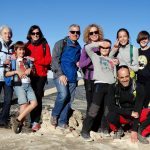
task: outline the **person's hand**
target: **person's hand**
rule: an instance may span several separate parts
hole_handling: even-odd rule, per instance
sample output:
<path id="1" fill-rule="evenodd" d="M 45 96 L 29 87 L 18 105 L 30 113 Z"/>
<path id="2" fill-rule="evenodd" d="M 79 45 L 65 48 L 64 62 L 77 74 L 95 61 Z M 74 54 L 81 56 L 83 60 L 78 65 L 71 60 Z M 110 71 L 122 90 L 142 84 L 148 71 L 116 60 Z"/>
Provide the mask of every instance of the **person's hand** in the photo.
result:
<path id="1" fill-rule="evenodd" d="M 19 70 L 16 70 L 15 73 L 16 74 L 20 77 L 18 78 L 25 78 L 26 77 L 25 73 Z"/>
<path id="2" fill-rule="evenodd" d="M 132 111 L 131 116 L 134 118 L 139 118 L 139 113 L 137 112 Z"/>
<path id="3" fill-rule="evenodd" d="M 117 39 L 112 49 L 113 50 L 117 51 L 119 48 L 119 40 Z"/>
<path id="4" fill-rule="evenodd" d="M 14 54 L 11 55 L 11 60 L 16 60 L 16 55 Z"/>
<path id="5" fill-rule="evenodd" d="M 61 75 L 59 78 L 60 83 L 66 86 L 67 84 L 67 77 L 65 75 Z"/>
<path id="6" fill-rule="evenodd" d="M 24 58 L 26 58 L 32 61 L 34 61 L 34 58 L 29 56 L 25 56 Z"/>
<path id="7" fill-rule="evenodd" d="M 29 75 L 30 74 L 32 69 L 31 68 L 27 68 L 29 69 L 26 69 L 24 73 L 27 75 Z"/>
<path id="8" fill-rule="evenodd" d="M 77 67 L 79 67 L 79 60 L 76 64 Z"/>
<path id="9" fill-rule="evenodd" d="M 112 61 L 114 65 L 118 65 L 119 64 L 119 60 L 115 58 L 113 59 L 112 60 Z"/>
<path id="10" fill-rule="evenodd" d="M 9 65 L 10 63 L 10 59 L 6 59 L 4 62 L 4 64 Z"/>
<path id="11" fill-rule="evenodd" d="M 135 131 L 131 131 L 131 141 L 132 143 L 136 143 L 138 140 L 138 133 Z"/>
<path id="12" fill-rule="evenodd" d="M 104 47 L 104 42 L 102 41 L 100 41 L 98 42 L 100 47 Z"/>

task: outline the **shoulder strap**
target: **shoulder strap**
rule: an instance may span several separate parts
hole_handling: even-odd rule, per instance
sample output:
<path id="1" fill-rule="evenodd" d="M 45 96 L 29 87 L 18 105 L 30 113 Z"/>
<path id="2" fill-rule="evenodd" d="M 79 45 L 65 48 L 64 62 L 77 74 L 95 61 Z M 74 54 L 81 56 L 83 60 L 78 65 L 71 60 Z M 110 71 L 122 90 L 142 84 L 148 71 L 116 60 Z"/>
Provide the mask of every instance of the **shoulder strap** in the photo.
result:
<path id="1" fill-rule="evenodd" d="M 121 108 L 120 101 L 120 87 L 119 89 L 118 83 L 115 83 L 114 87 L 115 89 L 115 102 L 118 107 Z"/>
<path id="2" fill-rule="evenodd" d="M 2 49 L 2 43 L 0 41 L 0 52 Z"/>
<path id="3" fill-rule="evenodd" d="M 67 39 L 65 38 L 63 39 L 62 40 L 62 45 L 61 43 L 62 47 L 61 45 L 62 50 L 61 57 L 64 50 L 65 46 L 66 48 L 67 43 Z"/>
<path id="4" fill-rule="evenodd" d="M 133 45 L 130 45 L 130 64 L 132 64 L 133 60 Z"/>
<path id="5" fill-rule="evenodd" d="M 12 70 L 16 70 L 16 60 L 14 59 L 12 60 L 11 61 L 11 68 Z"/>

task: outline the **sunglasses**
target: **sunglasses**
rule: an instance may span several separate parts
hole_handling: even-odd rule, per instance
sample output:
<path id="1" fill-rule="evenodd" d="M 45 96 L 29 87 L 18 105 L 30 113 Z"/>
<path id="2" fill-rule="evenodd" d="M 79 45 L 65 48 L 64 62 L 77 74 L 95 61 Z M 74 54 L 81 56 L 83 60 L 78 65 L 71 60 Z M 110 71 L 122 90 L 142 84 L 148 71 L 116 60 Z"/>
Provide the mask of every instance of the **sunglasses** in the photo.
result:
<path id="1" fill-rule="evenodd" d="M 70 31 L 71 34 L 75 34 L 76 33 L 78 35 L 80 35 L 80 31 Z"/>
<path id="2" fill-rule="evenodd" d="M 111 47 L 106 47 L 100 46 L 100 48 L 105 49 L 111 49 Z"/>
<path id="3" fill-rule="evenodd" d="M 89 35 L 92 35 L 100 33 L 97 31 L 93 31 L 95 32 L 89 32 Z"/>
<path id="4" fill-rule="evenodd" d="M 32 32 L 31 35 L 40 35 L 40 32 Z"/>

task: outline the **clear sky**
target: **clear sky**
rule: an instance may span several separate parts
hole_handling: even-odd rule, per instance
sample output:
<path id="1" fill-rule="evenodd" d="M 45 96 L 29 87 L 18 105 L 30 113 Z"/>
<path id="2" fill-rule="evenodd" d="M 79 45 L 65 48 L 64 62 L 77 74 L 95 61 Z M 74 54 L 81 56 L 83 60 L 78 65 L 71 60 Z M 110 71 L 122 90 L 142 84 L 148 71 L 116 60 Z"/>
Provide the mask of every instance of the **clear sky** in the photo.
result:
<path id="1" fill-rule="evenodd" d="M 116 33 L 118 29 L 123 27 L 129 30 L 131 38 L 131 42 L 137 47 L 136 39 L 138 32 L 142 30 L 146 30 L 150 33 L 150 0 L 73 0 L 75 1 L 67 0 L 0 0 L 0 25 L 6 24 L 12 28 L 13 32 L 13 41 L 21 40 L 26 42 L 26 37 L 29 27 L 35 24 L 39 25 L 41 28 L 43 33 L 50 45 L 51 49 L 53 48 L 55 42 L 67 35 L 69 25 L 75 23 L 81 25 L 81 34 L 86 26 L 92 23 L 96 23 L 102 27 L 104 32 L 105 38 L 108 38 L 114 43 L 116 37 Z M 82 47 L 84 45 L 83 40 L 83 35 L 82 33 L 79 41 Z"/>

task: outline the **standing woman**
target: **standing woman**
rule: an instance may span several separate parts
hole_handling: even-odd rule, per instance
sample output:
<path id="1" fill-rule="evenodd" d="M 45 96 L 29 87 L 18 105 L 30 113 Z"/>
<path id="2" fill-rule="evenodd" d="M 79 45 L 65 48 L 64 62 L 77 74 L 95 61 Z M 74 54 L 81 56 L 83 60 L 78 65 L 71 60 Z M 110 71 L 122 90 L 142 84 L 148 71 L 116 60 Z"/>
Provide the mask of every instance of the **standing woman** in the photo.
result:
<path id="1" fill-rule="evenodd" d="M 82 70 L 84 74 L 84 82 L 86 94 L 87 106 L 87 112 L 92 101 L 93 95 L 94 86 L 93 73 L 93 66 L 92 62 L 87 53 L 85 50 L 85 46 L 82 50 L 82 53 L 80 58 L 79 65 Z M 90 43 L 99 41 L 103 40 L 103 33 L 102 28 L 95 24 L 89 24 L 91 25 L 87 26 L 84 32 L 84 36 L 83 41 L 84 39 L 85 44 L 89 44 Z M 99 52 L 99 48 L 93 48 L 92 50 L 95 52 Z"/>
<path id="2" fill-rule="evenodd" d="M 129 40 L 130 38 L 128 30 L 124 28 L 122 28 L 117 31 L 117 40 L 109 55 L 111 57 L 117 57 L 119 61 L 119 65 L 125 65 L 129 67 L 130 71 L 130 76 L 132 77 L 134 76 L 134 72 L 137 72 L 138 70 L 139 65 L 138 64 L 138 49 L 131 45 Z"/>
<path id="3" fill-rule="evenodd" d="M 39 130 L 40 128 L 40 123 L 42 108 L 42 98 L 44 95 L 44 87 L 47 80 L 47 76 L 48 68 L 49 67 L 51 63 L 51 59 L 50 48 L 46 40 L 43 35 L 41 30 L 39 26 L 35 25 L 34 25 L 32 26 L 31 26 L 28 32 L 27 38 L 28 40 L 28 42 L 26 46 L 27 48 L 27 55 L 33 57 L 34 59 L 35 72 L 33 76 L 31 78 L 31 84 L 35 93 L 37 99 L 38 105 L 31 113 L 31 118 L 32 130 L 35 131 Z"/>
<path id="4" fill-rule="evenodd" d="M 9 85 L 4 82 L 4 65 L 8 63 L 9 63 L 10 56 L 11 54 L 10 47 L 12 42 L 11 37 L 12 39 L 12 31 L 10 27 L 6 26 L 1 26 L 0 29 L 0 94 L 3 87 L 4 91 L 4 102 L 1 113 L 0 114 L 0 127 L 7 127 L 8 125 L 9 115 L 11 104 L 12 97 L 13 93 L 13 89 L 12 86 Z"/>

